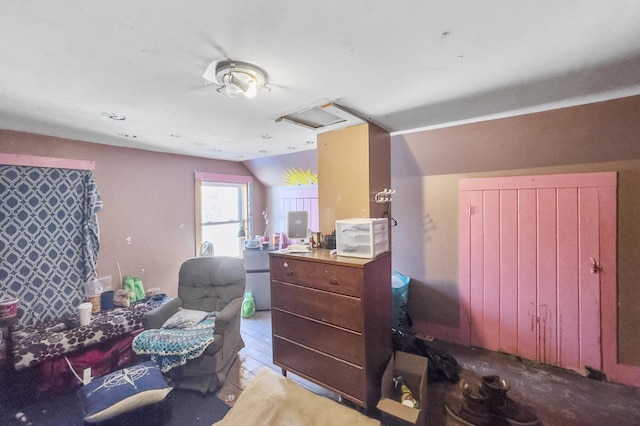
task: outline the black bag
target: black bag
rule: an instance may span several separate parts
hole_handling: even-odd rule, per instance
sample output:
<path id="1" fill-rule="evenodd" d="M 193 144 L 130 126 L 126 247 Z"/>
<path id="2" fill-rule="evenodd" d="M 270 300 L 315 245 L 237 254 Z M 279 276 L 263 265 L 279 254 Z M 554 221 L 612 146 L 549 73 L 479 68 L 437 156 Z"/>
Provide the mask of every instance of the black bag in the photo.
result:
<path id="1" fill-rule="evenodd" d="M 437 349 L 429 345 L 422 339 L 412 334 L 402 331 L 396 329 L 392 329 L 394 351 L 398 350 L 404 352 L 415 354 L 428 358 L 428 382 L 438 382 L 447 381 L 453 383 L 457 383 L 459 379 L 459 369 L 457 361 L 454 357 L 447 353 Z"/>

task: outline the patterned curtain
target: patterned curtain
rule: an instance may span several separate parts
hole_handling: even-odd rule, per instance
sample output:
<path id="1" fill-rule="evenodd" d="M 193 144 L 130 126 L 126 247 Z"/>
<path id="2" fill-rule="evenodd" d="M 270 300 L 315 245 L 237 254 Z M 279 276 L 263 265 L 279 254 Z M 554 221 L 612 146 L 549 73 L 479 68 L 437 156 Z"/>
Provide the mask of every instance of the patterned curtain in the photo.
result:
<path id="1" fill-rule="evenodd" d="M 96 264 L 99 247 L 99 233 L 97 213 L 103 206 L 91 171 L 19 166 L 0 165 L 0 295 L 20 298 L 18 315 L 22 325 L 75 315 L 77 306 L 84 297 L 83 283 L 96 278 Z"/>

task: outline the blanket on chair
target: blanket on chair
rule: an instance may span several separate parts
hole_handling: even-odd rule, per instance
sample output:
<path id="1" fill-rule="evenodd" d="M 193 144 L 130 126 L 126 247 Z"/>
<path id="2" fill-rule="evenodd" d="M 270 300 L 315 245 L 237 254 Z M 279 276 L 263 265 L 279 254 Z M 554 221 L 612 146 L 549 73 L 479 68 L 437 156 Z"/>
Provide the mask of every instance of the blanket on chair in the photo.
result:
<path id="1" fill-rule="evenodd" d="M 150 355 L 153 360 L 164 374 L 172 369 L 185 364 L 189 360 L 198 358 L 214 340 L 215 317 L 208 317 L 190 328 L 155 329 L 145 330 L 135 337 L 132 343 L 132 349 L 137 354 Z"/>
<path id="2" fill-rule="evenodd" d="M 287 378 L 266 367 L 262 367 L 243 391 L 231 409 L 222 420 L 213 425 L 218 426 L 254 425 L 275 426 L 316 426 L 335 425 L 364 426 L 379 426 L 379 421 L 370 418 L 353 409 L 325 397 L 316 394 Z"/>

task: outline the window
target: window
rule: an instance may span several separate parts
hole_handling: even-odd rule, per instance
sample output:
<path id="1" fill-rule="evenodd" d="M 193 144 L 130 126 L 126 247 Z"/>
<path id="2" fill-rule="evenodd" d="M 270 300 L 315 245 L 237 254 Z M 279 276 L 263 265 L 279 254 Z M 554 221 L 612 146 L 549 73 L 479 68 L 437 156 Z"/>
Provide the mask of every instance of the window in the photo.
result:
<path id="1" fill-rule="evenodd" d="M 213 244 L 214 254 L 220 256 L 241 256 L 243 240 L 239 236 L 239 231 L 243 230 L 250 236 L 248 216 L 250 199 L 251 184 L 252 178 L 248 176 L 222 175 L 196 172 L 196 253 L 200 252 L 201 245 L 207 241 Z"/>

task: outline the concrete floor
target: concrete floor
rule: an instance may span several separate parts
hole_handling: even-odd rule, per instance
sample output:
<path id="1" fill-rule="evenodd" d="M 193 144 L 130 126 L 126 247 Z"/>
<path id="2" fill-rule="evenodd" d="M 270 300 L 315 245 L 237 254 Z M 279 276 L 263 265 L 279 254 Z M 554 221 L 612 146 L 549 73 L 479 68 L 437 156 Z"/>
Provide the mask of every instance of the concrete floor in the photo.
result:
<path id="1" fill-rule="evenodd" d="M 532 408 L 543 425 L 605 426 L 610 425 L 640 425 L 640 388 L 591 379 L 572 371 L 519 358 L 511 355 L 457 345 L 435 340 L 434 346 L 454 356 L 461 367 L 461 378 L 477 386 L 482 376 L 496 374 L 509 381 L 511 387 L 508 393 L 511 399 Z M 461 392 L 457 384 L 434 383 L 429 390 L 429 409 L 438 420 L 435 424 L 446 424 L 445 417 L 440 408 L 444 401 L 454 399 L 461 400 Z"/>
<path id="2" fill-rule="evenodd" d="M 535 412 L 543 425 L 573 426 L 640 425 L 640 388 L 616 384 L 587 378 L 573 371 L 520 359 L 510 355 L 475 348 L 471 348 L 436 340 L 430 345 L 455 357 L 460 367 L 460 378 L 478 386 L 481 376 L 496 374 L 510 382 L 511 388 L 508 393 L 511 399 L 528 406 Z M 242 331 L 247 347 L 242 350 L 224 385 L 217 395 L 231 406 L 256 372 L 265 365 L 279 372 L 279 368 L 272 364 L 271 349 L 271 324 L 269 311 L 258 311 L 254 317 L 242 320 Z M 427 409 L 429 426 L 451 424 L 444 409 L 445 402 L 454 403 L 463 398 L 458 383 L 429 383 Z M 315 392 L 337 401 L 338 396 L 290 373 L 289 377 Z"/>

